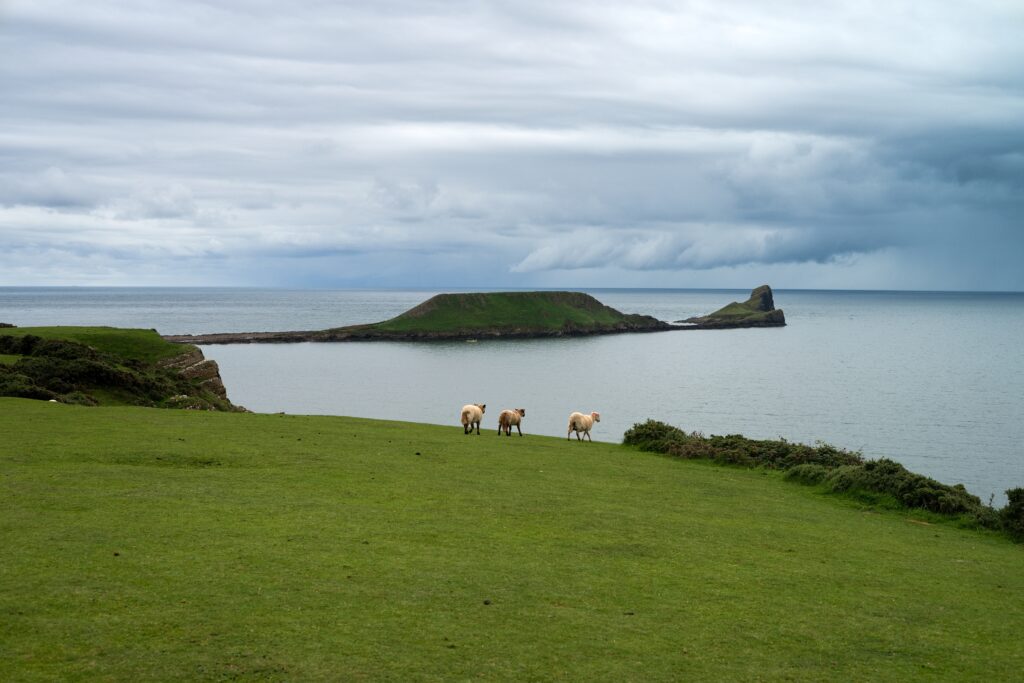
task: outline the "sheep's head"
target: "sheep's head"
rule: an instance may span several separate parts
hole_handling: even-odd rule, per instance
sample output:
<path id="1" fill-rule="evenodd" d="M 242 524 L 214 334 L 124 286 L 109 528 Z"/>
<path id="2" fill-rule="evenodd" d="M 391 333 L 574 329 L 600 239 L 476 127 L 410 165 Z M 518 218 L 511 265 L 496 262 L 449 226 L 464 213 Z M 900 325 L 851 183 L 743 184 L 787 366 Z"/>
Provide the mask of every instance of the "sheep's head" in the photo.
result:
<path id="1" fill-rule="evenodd" d="M 486 409 L 486 404 L 475 404 L 481 409 L 481 413 L 485 413 Z"/>
<path id="2" fill-rule="evenodd" d="M 600 414 L 596 412 L 591 412 L 591 416 L 595 422 L 600 422 Z"/>
<path id="3" fill-rule="evenodd" d="M 516 411 L 521 417 L 525 417 L 526 412 L 524 408 L 517 408 Z"/>

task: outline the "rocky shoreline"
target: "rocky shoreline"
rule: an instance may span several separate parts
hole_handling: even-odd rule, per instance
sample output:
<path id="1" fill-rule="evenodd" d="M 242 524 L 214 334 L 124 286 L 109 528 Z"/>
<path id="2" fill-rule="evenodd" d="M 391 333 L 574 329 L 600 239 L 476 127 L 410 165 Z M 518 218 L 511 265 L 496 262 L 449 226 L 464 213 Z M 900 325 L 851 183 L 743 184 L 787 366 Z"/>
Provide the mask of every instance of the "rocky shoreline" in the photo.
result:
<path id="1" fill-rule="evenodd" d="M 492 339 L 526 339 L 591 336 L 632 333 L 647 333 L 700 328 L 692 325 L 685 326 L 655 321 L 659 324 L 586 329 L 569 327 L 558 330 L 474 330 L 454 332 L 386 332 L 365 329 L 341 328 L 337 330 L 225 333 L 186 335 L 163 335 L 164 340 L 175 343 L 202 345 L 270 343 L 396 341 L 401 342 L 464 341 Z"/>

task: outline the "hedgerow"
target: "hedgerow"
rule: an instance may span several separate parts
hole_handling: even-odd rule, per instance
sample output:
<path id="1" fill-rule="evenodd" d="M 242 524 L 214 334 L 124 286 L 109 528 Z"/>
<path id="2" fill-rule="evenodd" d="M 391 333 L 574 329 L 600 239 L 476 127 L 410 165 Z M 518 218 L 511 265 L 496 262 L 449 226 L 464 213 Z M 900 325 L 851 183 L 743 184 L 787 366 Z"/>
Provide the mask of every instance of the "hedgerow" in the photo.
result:
<path id="1" fill-rule="evenodd" d="M 962 484 L 950 486 L 908 470 L 902 465 L 890 459 L 867 460 L 859 453 L 820 443 L 814 446 L 780 440 L 753 440 L 739 435 L 705 436 L 697 432 L 689 433 L 659 421 L 649 420 L 635 425 L 625 433 L 623 442 L 643 450 L 688 459 L 705 459 L 727 464 L 784 471 L 784 479 L 810 485 L 821 485 L 828 491 L 869 499 L 886 498 L 905 508 L 919 509 L 958 518 L 967 525 L 1003 531 L 1019 542 L 1024 540 L 1024 489 L 1018 488 L 1007 491 L 1009 503 L 998 512 L 967 491 Z"/>

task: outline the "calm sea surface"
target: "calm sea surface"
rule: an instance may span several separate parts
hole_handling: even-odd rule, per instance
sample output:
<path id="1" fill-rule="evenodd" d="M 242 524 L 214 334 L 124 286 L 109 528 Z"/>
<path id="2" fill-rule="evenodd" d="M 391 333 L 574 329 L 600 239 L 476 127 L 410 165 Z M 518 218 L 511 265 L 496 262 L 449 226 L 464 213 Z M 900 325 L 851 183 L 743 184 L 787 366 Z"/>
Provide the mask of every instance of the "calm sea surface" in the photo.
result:
<path id="1" fill-rule="evenodd" d="M 785 310 L 789 325 L 782 329 L 697 331 L 564 339 L 446 343 L 369 343 L 205 346 L 204 354 L 218 361 L 232 401 L 256 411 L 348 415 L 457 425 L 459 408 L 467 402 L 487 403 L 486 438 L 495 438 L 498 411 L 507 407 L 525 407 L 524 433 L 564 436 L 567 415 L 574 410 L 602 413 L 593 435 L 599 440 L 616 441 L 634 423 L 651 417 L 706 434 L 741 433 L 749 437 L 828 442 L 875 457 L 886 456 L 946 483 L 963 482 L 973 493 L 1001 504 L 1004 489 L 1024 485 L 1024 294 L 784 291 L 775 291 L 776 305 Z M 307 291 L 222 289 L 0 288 L 0 320 L 20 325 L 103 325 L 154 328 L 163 333 L 185 333 L 317 329 L 390 318 L 433 295 L 433 291 Z M 586 290 L 614 308 L 674 320 L 715 310 L 731 300 L 744 300 L 750 291 L 702 290 Z"/>

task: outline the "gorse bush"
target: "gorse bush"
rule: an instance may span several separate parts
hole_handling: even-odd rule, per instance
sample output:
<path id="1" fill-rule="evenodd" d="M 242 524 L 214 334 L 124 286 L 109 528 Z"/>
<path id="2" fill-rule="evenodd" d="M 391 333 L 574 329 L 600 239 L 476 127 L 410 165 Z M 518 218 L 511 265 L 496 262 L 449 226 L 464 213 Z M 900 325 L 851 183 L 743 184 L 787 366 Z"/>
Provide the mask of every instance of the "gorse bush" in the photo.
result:
<path id="1" fill-rule="evenodd" d="M 1024 542 L 1024 488 L 1016 488 L 1005 491 L 1008 498 L 1008 504 L 1001 510 L 1000 514 L 1003 527 L 1012 538 L 1018 542 Z"/>
<path id="2" fill-rule="evenodd" d="M 974 512 L 982 505 L 980 499 L 967 492 L 963 485 L 948 486 L 930 478 L 909 471 L 902 465 L 889 459 L 868 460 L 861 465 L 839 467 L 828 473 L 824 480 L 829 489 L 836 492 L 866 492 L 888 494 L 905 507 L 926 509 L 934 512 L 951 515 Z"/>
<path id="3" fill-rule="evenodd" d="M 785 472 L 784 479 L 810 485 L 818 484 L 825 480 L 828 475 L 830 470 L 823 465 L 811 463 L 804 463 L 792 467 Z"/>
<path id="4" fill-rule="evenodd" d="M 758 440 L 748 439 L 740 435 L 714 436 L 706 437 L 698 433 L 689 434 L 678 428 L 653 419 L 633 426 L 624 436 L 624 444 L 639 446 L 641 450 L 663 453 L 684 458 L 713 460 L 726 463 L 786 470 L 801 464 L 816 464 L 829 467 L 862 463 L 864 459 L 857 453 L 836 448 L 827 444 L 812 446 L 780 440 Z"/>
<path id="5" fill-rule="evenodd" d="M 1007 492 L 1009 503 L 1000 512 L 984 504 L 960 484 L 949 486 L 928 477 L 911 472 L 892 459 L 865 460 L 860 454 L 819 443 L 815 447 L 781 440 L 755 440 L 736 435 L 706 437 L 699 433 L 689 433 L 659 421 L 649 420 L 635 425 L 624 434 L 624 443 L 644 450 L 687 459 L 705 459 L 726 464 L 783 470 L 785 479 L 809 485 L 820 485 L 830 492 L 841 493 L 871 501 L 892 501 L 897 505 L 956 517 L 965 525 L 1004 531 L 1017 541 L 1024 541 L 1024 489 L 1018 488 Z"/>

